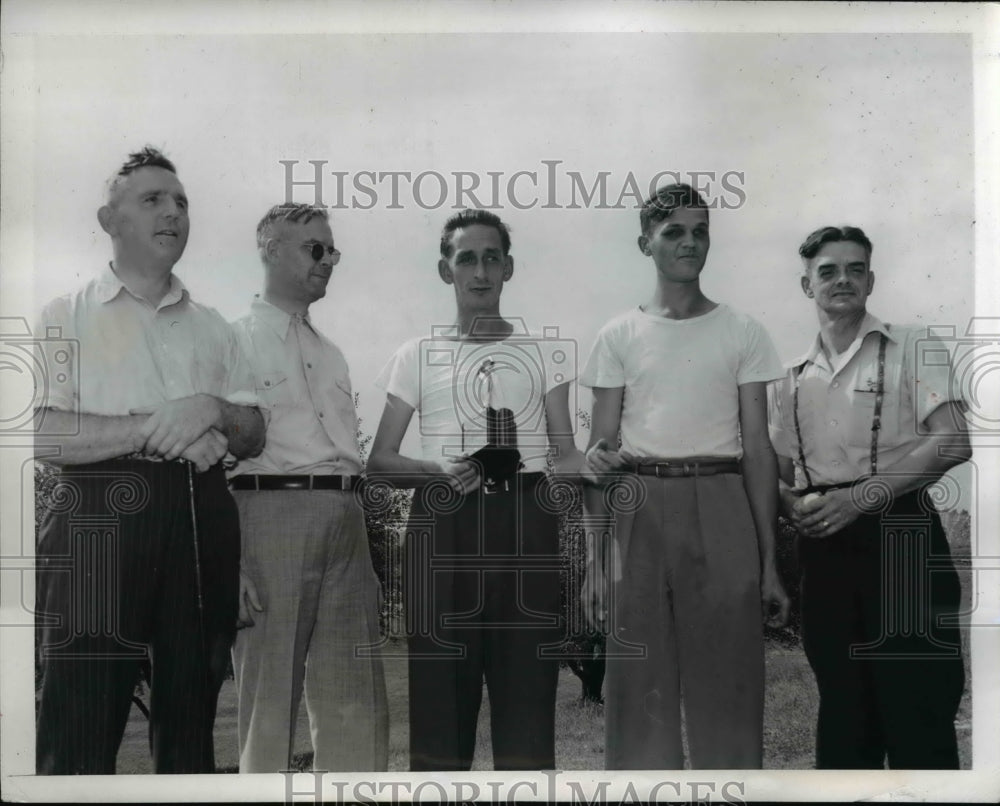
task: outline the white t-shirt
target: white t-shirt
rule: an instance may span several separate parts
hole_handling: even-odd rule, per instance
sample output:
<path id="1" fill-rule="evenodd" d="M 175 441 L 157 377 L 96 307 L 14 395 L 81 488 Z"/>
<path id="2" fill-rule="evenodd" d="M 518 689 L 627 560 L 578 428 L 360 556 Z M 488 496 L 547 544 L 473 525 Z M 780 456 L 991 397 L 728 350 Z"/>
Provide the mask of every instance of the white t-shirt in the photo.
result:
<path id="1" fill-rule="evenodd" d="M 782 366 L 767 331 L 756 321 L 721 304 L 708 313 L 691 319 L 673 320 L 634 309 L 611 320 L 599 332 L 594 347 L 578 381 L 587 387 L 624 388 L 621 421 L 622 449 L 641 457 L 680 458 L 697 456 L 740 458 L 738 385 L 770 381 L 783 376 Z"/>
<path id="2" fill-rule="evenodd" d="M 399 348 L 376 379 L 376 385 L 399 398 L 418 412 L 423 459 L 435 461 L 476 451 L 487 444 L 486 406 L 512 409 L 517 432 L 517 444 L 525 472 L 544 470 L 548 444 L 544 399 L 547 392 L 574 379 L 577 363 L 574 341 L 558 338 L 558 334 L 540 334 L 520 329 L 515 319 L 515 333 L 503 341 L 473 342 L 456 340 L 454 327 L 437 329 L 431 336 L 411 339 Z"/>

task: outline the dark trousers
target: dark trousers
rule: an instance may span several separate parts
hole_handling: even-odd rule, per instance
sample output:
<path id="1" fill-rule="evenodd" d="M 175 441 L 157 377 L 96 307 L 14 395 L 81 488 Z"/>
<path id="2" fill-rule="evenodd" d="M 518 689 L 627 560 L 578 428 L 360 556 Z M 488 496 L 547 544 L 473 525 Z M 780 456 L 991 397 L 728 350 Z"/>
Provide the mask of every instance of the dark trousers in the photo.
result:
<path id="1" fill-rule="evenodd" d="M 801 538 L 803 644 L 819 687 L 820 703 L 816 751 L 817 769 L 882 769 L 887 758 L 891 769 L 957 769 L 958 755 L 954 721 L 965 681 L 956 616 L 960 600 L 960 586 L 940 520 L 928 503 L 922 507 L 918 492 L 899 497 L 886 513 L 864 516 L 828 539 Z"/>
<path id="2" fill-rule="evenodd" d="M 36 765 L 38 774 L 114 774 L 117 752 L 125 729 L 140 662 L 148 657 L 152 665 L 149 738 L 156 773 L 206 773 L 215 771 L 212 734 L 218 693 L 227 668 L 228 652 L 235 631 L 239 565 L 239 521 L 221 466 L 194 477 L 200 548 L 202 611 L 199 615 L 187 464 L 117 460 L 64 468 L 41 527 L 38 548 L 38 608 L 36 620 L 43 681 L 36 736 Z"/>
<path id="3" fill-rule="evenodd" d="M 409 655 L 410 754 L 412 771 L 469 770 L 473 761 L 477 724 L 484 678 L 489 693 L 494 766 L 497 770 L 554 769 L 554 722 L 559 659 L 553 651 L 565 633 L 560 617 L 558 519 L 545 500 L 549 483 L 527 481 L 508 491 L 486 496 L 481 489 L 461 498 L 436 481 L 416 491 L 406 535 L 404 583 Z"/>

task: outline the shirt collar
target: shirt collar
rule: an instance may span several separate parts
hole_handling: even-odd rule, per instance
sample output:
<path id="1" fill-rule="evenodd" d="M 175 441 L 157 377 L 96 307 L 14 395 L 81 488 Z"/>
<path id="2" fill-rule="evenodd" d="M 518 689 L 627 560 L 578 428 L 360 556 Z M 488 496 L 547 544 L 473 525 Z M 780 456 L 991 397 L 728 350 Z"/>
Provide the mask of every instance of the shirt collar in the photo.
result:
<path id="1" fill-rule="evenodd" d="M 97 293 L 98 299 L 101 303 L 107 303 L 116 298 L 123 289 L 137 299 L 143 299 L 132 292 L 113 270 L 110 261 L 98 277 Z M 157 309 L 177 303 L 190 296 L 188 291 L 181 280 L 171 272 L 169 279 L 169 287 Z"/>
<path id="2" fill-rule="evenodd" d="M 266 301 L 260 294 L 254 296 L 251 306 L 251 313 L 268 326 L 284 341 L 288 335 L 294 316 Z M 308 312 L 302 315 L 297 315 L 315 334 Z"/>
<path id="3" fill-rule="evenodd" d="M 890 340 L 896 343 L 897 339 L 886 324 L 867 311 L 865 317 L 862 321 L 857 334 L 856 340 L 862 340 L 870 333 L 877 332 L 885 335 Z M 801 367 L 807 363 L 821 363 L 825 365 L 828 363 L 822 351 L 820 334 L 817 333 L 809 349 L 789 363 L 789 367 L 794 368 Z"/>

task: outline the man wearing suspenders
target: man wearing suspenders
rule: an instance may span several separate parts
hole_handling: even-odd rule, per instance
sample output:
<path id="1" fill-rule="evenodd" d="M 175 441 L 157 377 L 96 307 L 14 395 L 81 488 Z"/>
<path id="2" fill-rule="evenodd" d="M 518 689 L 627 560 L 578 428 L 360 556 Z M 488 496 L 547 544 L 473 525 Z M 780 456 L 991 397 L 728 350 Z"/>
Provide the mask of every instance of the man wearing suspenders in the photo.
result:
<path id="1" fill-rule="evenodd" d="M 803 644 L 821 693 L 815 765 L 819 768 L 884 768 L 943 769 L 959 767 L 954 721 L 965 681 L 956 616 L 961 592 L 943 528 L 926 489 L 948 469 L 971 457 L 961 400 L 952 393 L 945 347 L 922 328 L 887 325 L 865 310 L 875 280 L 870 268 L 872 242 L 856 227 L 824 227 L 810 234 L 798 251 L 804 262 L 801 289 L 816 305 L 821 331 L 810 348 L 771 389 L 771 434 L 779 462 L 782 507 L 800 533 Z"/>

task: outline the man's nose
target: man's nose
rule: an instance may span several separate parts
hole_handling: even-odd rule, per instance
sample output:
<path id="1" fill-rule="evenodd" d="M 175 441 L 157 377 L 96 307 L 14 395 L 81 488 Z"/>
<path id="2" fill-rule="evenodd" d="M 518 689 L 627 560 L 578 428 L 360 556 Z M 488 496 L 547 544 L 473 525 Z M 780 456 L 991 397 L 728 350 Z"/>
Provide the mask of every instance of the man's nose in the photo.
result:
<path id="1" fill-rule="evenodd" d="M 164 211 L 166 215 L 172 218 L 176 218 L 180 214 L 181 210 L 180 206 L 174 198 L 168 196 L 164 204 Z"/>
<path id="2" fill-rule="evenodd" d="M 487 274 L 486 265 L 485 259 L 479 258 L 481 259 L 477 259 L 474 270 L 474 276 L 478 278 L 485 278 Z"/>

